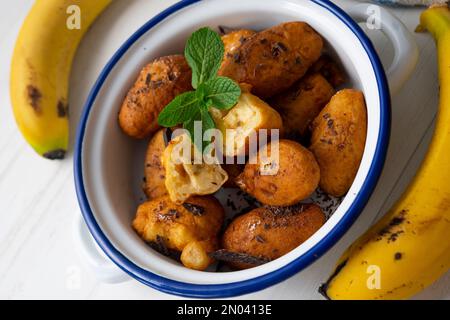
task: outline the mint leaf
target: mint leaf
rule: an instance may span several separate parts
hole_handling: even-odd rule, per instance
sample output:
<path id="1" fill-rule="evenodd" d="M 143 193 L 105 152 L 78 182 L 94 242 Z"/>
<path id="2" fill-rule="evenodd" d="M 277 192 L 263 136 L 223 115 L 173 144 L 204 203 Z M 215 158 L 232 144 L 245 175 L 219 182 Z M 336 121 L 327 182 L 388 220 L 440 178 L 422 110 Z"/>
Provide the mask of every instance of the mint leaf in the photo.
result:
<path id="1" fill-rule="evenodd" d="M 210 114 L 208 110 L 208 108 L 205 108 L 201 109 L 202 132 L 203 134 L 204 135 L 207 130 L 216 128 L 215 127 L 215 123 Z M 203 153 L 205 149 L 211 142 L 211 140 L 207 140 L 202 142 L 202 153 Z"/>
<path id="2" fill-rule="evenodd" d="M 171 127 L 183 123 L 188 120 L 192 118 L 198 111 L 202 102 L 198 98 L 195 91 L 190 91 L 177 96 L 162 110 L 158 117 L 158 124 L 164 127 Z"/>
<path id="3" fill-rule="evenodd" d="M 183 128 L 189 132 L 192 143 L 195 143 L 195 136 L 194 131 L 195 121 L 202 121 L 201 114 L 201 109 L 197 109 L 194 115 L 189 119 L 183 123 Z M 203 145 L 202 142 L 202 138 L 197 142 L 196 146 L 198 150 L 202 150 Z"/>
<path id="4" fill-rule="evenodd" d="M 229 78 L 225 77 L 219 77 L 210 80 L 202 85 L 201 86 L 203 91 L 204 99 L 212 101 L 213 106 L 219 109 L 228 109 L 232 107 L 237 103 L 239 98 L 241 94 L 241 90 L 239 85 L 235 82 Z"/>
<path id="5" fill-rule="evenodd" d="M 223 59 L 224 53 L 224 45 L 219 35 L 209 28 L 205 27 L 200 29 L 192 34 L 190 38 L 188 39 L 185 50 L 185 56 L 188 63 L 192 70 L 192 87 L 197 89 L 198 85 L 216 77 L 219 68 Z"/>
<path id="6" fill-rule="evenodd" d="M 208 130 L 210 129 L 214 129 L 215 127 L 215 123 L 208 110 L 206 109 L 201 109 L 201 118 L 202 122 L 203 134 Z"/>
<path id="7" fill-rule="evenodd" d="M 207 146 L 212 142 L 210 141 L 203 141 L 203 137 L 206 131 L 210 129 L 214 129 L 215 125 L 214 121 L 208 111 L 204 106 L 195 113 L 192 118 L 187 121 L 183 124 L 183 128 L 189 132 L 192 143 L 195 143 L 197 149 L 203 152 Z M 202 130 L 200 140 L 195 142 L 195 129 L 194 131 L 196 121 L 200 121 Z"/>

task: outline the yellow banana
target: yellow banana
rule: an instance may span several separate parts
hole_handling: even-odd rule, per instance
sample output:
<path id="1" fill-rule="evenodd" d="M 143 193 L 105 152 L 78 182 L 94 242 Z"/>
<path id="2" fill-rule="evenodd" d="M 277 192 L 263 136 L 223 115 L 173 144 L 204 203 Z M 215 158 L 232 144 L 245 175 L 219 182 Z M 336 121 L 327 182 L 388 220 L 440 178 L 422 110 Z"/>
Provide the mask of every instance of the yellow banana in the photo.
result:
<path id="1" fill-rule="evenodd" d="M 402 197 L 386 215 L 351 246 L 347 250 L 341 258 L 334 273 L 327 282 L 319 290 L 330 299 L 407 299 L 431 284 L 450 269 L 450 9 L 446 6 L 428 8 L 422 13 L 420 28 L 428 30 L 436 40 L 438 52 L 440 91 L 440 103 L 435 132 L 426 157 L 413 181 Z"/>
<path id="2" fill-rule="evenodd" d="M 18 37 L 12 59 L 10 82 L 10 93 L 12 105 L 17 124 L 24 137 L 37 153 L 49 159 L 63 159 L 66 152 L 69 138 L 68 109 L 68 84 L 72 62 L 77 48 L 82 38 L 94 20 L 109 4 L 112 0 L 36 0 L 23 24 Z"/>

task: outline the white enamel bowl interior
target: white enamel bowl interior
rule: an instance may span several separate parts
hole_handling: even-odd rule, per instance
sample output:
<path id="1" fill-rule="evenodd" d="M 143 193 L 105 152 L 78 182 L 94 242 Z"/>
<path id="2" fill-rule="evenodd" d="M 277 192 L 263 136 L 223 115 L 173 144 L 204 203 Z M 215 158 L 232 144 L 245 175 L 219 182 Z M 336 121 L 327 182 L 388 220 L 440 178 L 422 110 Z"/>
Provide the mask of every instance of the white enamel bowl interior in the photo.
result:
<path id="1" fill-rule="evenodd" d="M 102 86 L 89 115 L 83 140 L 82 159 L 83 179 L 89 204 L 99 226 L 115 248 L 136 265 L 151 272 L 170 279 L 195 284 L 215 284 L 228 283 L 250 279 L 278 269 L 299 257 L 325 237 L 342 218 L 358 193 L 365 179 L 371 164 L 377 142 L 380 123 L 380 106 L 377 82 L 370 60 L 356 36 L 334 15 L 318 5 L 307 1 L 292 2 L 287 0 L 232 0 L 222 1 L 210 0 L 191 5 L 164 20 L 141 37 L 118 62 Z M 348 85 L 362 90 L 365 95 L 368 111 L 368 133 L 366 146 L 361 165 L 356 178 L 350 190 L 338 208 L 322 228 L 303 244 L 285 256 L 262 266 L 243 271 L 219 273 L 190 270 L 154 251 L 138 237 L 130 226 L 137 206 L 142 201 L 143 195 L 141 190 L 144 157 L 147 141 L 135 141 L 123 134 L 117 123 L 117 116 L 122 100 L 143 66 L 155 58 L 165 55 L 183 52 L 185 40 L 193 31 L 203 26 L 210 26 L 216 29 L 218 25 L 257 29 L 262 29 L 283 22 L 295 20 L 306 21 L 325 38 L 328 44 L 345 69 L 350 79 Z"/>

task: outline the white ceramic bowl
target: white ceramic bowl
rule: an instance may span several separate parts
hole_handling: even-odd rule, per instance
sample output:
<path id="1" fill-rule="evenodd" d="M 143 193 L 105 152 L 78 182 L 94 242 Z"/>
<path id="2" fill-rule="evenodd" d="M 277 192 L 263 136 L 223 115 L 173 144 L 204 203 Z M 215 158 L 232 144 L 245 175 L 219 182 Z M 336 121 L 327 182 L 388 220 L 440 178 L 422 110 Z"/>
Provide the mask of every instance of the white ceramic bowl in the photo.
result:
<path id="1" fill-rule="evenodd" d="M 371 43 L 354 20 L 329 1 L 283 0 L 190 0 L 178 3 L 152 19 L 134 34 L 112 58 L 102 72 L 87 101 L 77 133 L 75 157 L 75 174 L 76 188 L 83 215 L 91 233 L 99 245 L 110 259 L 131 276 L 148 285 L 168 293 L 198 297 L 222 297 L 242 294 L 258 290 L 283 280 L 304 268 L 328 250 L 348 229 L 361 212 L 375 186 L 383 165 L 388 142 L 390 121 L 390 99 L 387 81 L 379 59 Z M 182 52 L 187 37 L 199 27 L 210 26 L 216 30 L 219 25 L 257 29 L 269 27 L 279 23 L 294 20 L 306 21 L 325 38 L 328 48 L 345 69 L 350 78 L 349 85 L 364 91 L 368 112 L 368 126 L 367 141 L 361 165 L 351 188 L 338 208 L 319 231 L 297 248 L 279 259 L 258 267 L 242 271 L 219 273 L 190 270 L 152 250 L 136 234 L 130 226 L 142 194 L 140 186 L 146 141 L 134 141 L 123 134 L 117 123 L 117 114 L 124 96 L 142 67 L 156 57 Z M 415 66 L 414 55 L 415 47 L 407 30 L 392 16 L 382 9 L 381 25 L 393 42 L 397 54 L 390 72 L 396 88 L 403 82 Z M 352 8 L 352 16 L 362 21 L 368 13 L 369 4 Z"/>

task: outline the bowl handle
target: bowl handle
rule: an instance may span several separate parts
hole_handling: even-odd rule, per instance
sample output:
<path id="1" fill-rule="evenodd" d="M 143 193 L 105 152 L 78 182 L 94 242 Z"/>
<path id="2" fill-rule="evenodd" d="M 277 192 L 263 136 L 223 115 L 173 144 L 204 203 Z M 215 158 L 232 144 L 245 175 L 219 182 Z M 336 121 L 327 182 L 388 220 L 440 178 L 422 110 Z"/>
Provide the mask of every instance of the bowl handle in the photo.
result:
<path id="1" fill-rule="evenodd" d="M 387 76 L 391 93 L 396 95 L 411 75 L 415 68 L 418 60 L 419 53 L 417 45 L 411 33 L 406 28 L 403 23 L 386 9 L 374 4 L 362 3 L 350 7 L 345 11 L 357 22 L 367 22 L 369 29 L 380 29 L 392 43 L 394 48 L 395 53 L 393 61 L 387 71 Z"/>
<path id="2" fill-rule="evenodd" d="M 75 220 L 73 224 L 73 234 L 75 247 L 83 261 L 87 263 L 89 267 L 93 272 L 98 280 L 105 283 L 120 283 L 125 282 L 131 279 L 128 275 L 113 263 L 100 249 L 90 234 L 81 214 L 76 214 Z"/>

